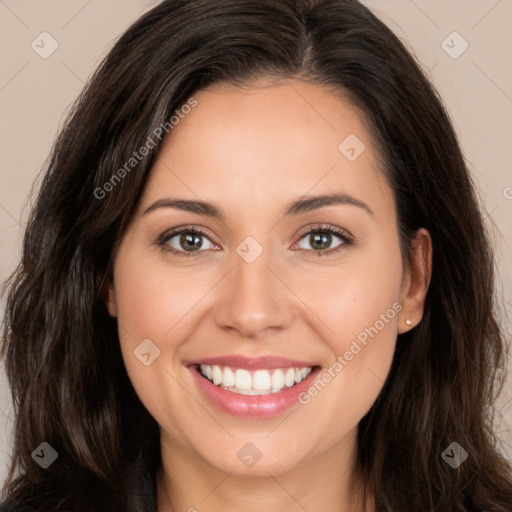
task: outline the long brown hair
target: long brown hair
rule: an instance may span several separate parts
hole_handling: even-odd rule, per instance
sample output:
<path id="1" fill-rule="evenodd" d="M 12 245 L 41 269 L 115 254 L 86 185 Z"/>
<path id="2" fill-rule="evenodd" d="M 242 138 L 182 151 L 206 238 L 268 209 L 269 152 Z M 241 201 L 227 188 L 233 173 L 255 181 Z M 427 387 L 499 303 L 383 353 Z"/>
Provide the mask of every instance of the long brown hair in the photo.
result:
<path id="1" fill-rule="evenodd" d="M 400 242 L 407 257 L 413 232 L 425 226 L 434 240 L 433 273 L 422 322 L 414 330 L 399 336 L 391 371 L 374 406 L 359 424 L 357 471 L 375 497 L 378 512 L 416 511 L 459 512 L 479 511 L 508 512 L 512 509 L 512 480 L 510 463 L 498 452 L 493 426 L 494 401 L 503 381 L 496 369 L 504 367 L 506 344 L 495 313 L 493 253 L 465 161 L 449 118 L 434 88 L 398 38 L 364 6 L 354 0 L 165 0 L 143 16 L 122 35 L 96 71 L 75 104 L 52 150 L 24 236 L 21 262 L 6 284 L 7 299 L 2 338 L 2 351 L 13 396 L 15 411 L 13 457 L 3 496 L 24 509 L 31 506 L 38 511 L 155 511 L 155 471 L 160 462 L 158 426 L 139 400 L 126 373 L 120 351 L 116 320 L 108 315 L 101 294 L 102 284 L 111 277 L 112 255 L 137 206 L 161 142 L 154 134 L 194 93 L 213 83 L 244 84 L 263 76 L 304 80 L 341 90 L 362 111 L 379 147 L 383 170 L 394 193 L 398 213 Z M 98 192 L 151 136 L 156 146 L 104 194 Z M 43 470 L 30 455 L 44 441 L 58 453 L 58 460 Z M 455 470 L 440 455 L 454 441 L 467 451 L 469 457 Z"/>

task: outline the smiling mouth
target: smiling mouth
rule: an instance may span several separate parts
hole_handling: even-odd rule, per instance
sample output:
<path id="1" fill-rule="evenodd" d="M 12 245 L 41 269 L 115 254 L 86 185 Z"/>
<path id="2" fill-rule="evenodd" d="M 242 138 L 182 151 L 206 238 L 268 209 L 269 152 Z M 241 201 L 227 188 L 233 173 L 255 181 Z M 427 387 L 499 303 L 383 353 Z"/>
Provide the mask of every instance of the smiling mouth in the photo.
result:
<path id="1" fill-rule="evenodd" d="M 278 393 L 291 388 L 306 378 L 315 367 L 288 367 L 273 369 L 265 369 L 251 370 L 218 365 L 208 365 L 203 364 L 196 365 L 196 369 L 200 375 L 216 386 L 231 392 L 246 395 L 266 395 L 274 393 Z"/>

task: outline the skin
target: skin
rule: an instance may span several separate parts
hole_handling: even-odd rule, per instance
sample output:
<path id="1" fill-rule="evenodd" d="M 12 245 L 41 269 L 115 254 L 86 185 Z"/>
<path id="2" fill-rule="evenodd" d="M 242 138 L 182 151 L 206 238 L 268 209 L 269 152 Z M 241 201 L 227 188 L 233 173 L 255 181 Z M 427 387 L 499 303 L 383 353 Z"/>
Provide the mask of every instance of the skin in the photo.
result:
<path id="1" fill-rule="evenodd" d="M 115 254 L 114 281 L 108 287 L 107 304 L 110 314 L 118 318 L 121 348 L 127 371 L 142 402 L 160 425 L 163 464 L 158 474 L 158 511 L 215 511 L 234 510 L 275 512 L 312 510 L 356 512 L 360 510 L 361 486 L 350 477 L 355 461 L 357 426 L 379 396 L 393 358 L 397 335 L 420 323 L 431 272 L 431 238 L 423 228 L 415 237 L 410 268 L 403 262 L 398 241 L 396 210 L 392 192 L 378 166 L 375 146 L 358 110 L 340 96 L 320 86 L 295 81 L 256 83 L 243 89 L 219 85 L 196 93 L 197 105 L 170 133 L 160 151 L 138 209 Z M 347 351 L 358 334 L 374 324 L 397 302 L 403 307 L 306 406 L 299 403 L 276 417 L 243 419 L 221 412 L 202 395 L 185 364 L 197 359 L 232 354 L 252 356 L 275 355 L 315 362 L 326 370 Z M 156 244 L 162 233 L 182 225 L 201 227 L 207 234 L 200 249 L 188 258 L 174 255 Z M 355 205 L 337 204 L 287 217 L 282 214 L 290 202 L 309 196 L 334 193 L 346 193 L 367 205 L 373 213 Z M 156 201 L 170 196 L 211 202 L 226 214 L 223 220 L 164 206 L 143 214 Z M 320 257 L 311 235 L 302 236 L 319 225 L 346 230 L 354 241 L 347 246 L 334 234 Z M 147 337 L 162 351 L 150 366 L 144 366 L 132 352 Z M 367 147 L 352 163 L 337 148 L 349 134 L 355 134 Z M 250 265 L 235 250 L 250 235 L 264 250 Z M 237 458 L 238 450 L 251 441 L 263 456 L 251 469 Z M 178 235 L 166 244 L 187 253 Z"/>

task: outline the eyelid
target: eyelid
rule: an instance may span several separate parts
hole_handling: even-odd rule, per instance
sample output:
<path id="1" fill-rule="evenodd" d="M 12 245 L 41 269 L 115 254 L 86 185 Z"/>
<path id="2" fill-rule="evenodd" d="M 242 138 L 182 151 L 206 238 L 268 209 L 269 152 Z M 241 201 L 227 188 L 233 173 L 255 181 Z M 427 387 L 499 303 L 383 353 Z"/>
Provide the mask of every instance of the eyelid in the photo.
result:
<path id="1" fill-rule="evenodd" d="M 157 242 L 160 243 L 164 243 L 170 239 L 184 232 L 188 233 L 189 232 L 200 234 L 209 239 L 213 244 L 217 245 L 211 238 L 210 234 L 206 232 L 204 228 L 193 225 L 184 225 L 180 226 L 177 226 L 166 231 L 159 236 Z"/>
<path id="2" fill-rule="evenodd" d="M 304 228 L 299 231 L 298 237 L 301 238 L 305 235 L 311 232 L 320 231 L 329 231 L 339 234 L 337 235 L 342 235 L 348 239 L 354 239 L 353 235 L 348 231 L 346 229 L 328 224 L 320 223 L 312 223 L 314 224 L 309 224 Z"/>

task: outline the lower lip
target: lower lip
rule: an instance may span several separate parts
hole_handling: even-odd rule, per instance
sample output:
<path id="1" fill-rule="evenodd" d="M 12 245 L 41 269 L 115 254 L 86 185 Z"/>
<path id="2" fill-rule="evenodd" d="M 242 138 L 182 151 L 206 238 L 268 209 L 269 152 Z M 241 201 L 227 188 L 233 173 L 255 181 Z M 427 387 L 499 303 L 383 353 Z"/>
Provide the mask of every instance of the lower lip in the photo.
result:
<path id="1" fill-rule="evenodd" d="M 294 405 L 298 403 L 298 398 L 300 394 L 308 389 L 321 369 L 316 366 L 305 379 L 290 388 L 286 388 L 279 392 L 266 395 L 245 395 L 225 390 L 220 387 L 215 385 L 201 375 L 194 365 L 190 369 L 195 378 L 202 393 L 222 411 L 233 416 L 251 418 L 262 418 L 275 416 L 285 411 Z"/>

